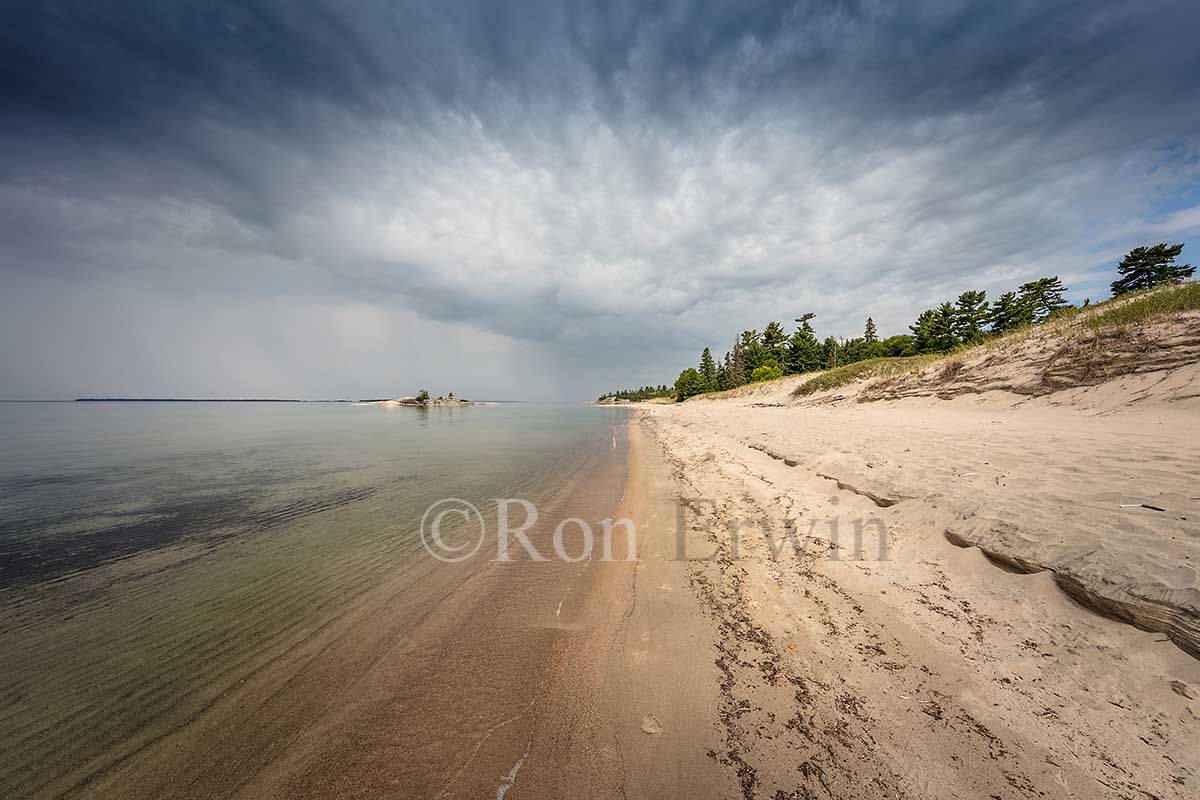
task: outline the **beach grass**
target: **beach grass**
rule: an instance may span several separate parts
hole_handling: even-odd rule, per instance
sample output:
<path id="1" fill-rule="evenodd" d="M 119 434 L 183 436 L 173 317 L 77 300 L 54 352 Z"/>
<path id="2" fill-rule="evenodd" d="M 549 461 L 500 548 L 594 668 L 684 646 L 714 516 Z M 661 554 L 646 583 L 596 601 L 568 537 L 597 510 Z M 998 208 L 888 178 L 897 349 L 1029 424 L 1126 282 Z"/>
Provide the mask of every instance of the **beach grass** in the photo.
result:
<path id="1" fill-rule="evenodd" d="M 884 379 L 915 371 L 942 361 L 948 361 L 947 368 L 957 368 L 961 363 L 961 356 L 980 348 L 990 349 L 1003 348 L 1030 336 L 1045 335 L 1052 331 L 1063 332 L 1081 325 L 1093 330 L 1120 328 L 1156 321 L 1177 313 L 1200 310 L 1200 282 L 1188 282 L 1168 287 L 1159 287 L 1134 294 L 1113 298 L 1089 306 L 1064 309 L 1043 325 L 1026 326 L 969 346 L 961 346 L 949 352 L 924 354 L 914 356 L 870 359 L 831 369 L 816 375 L 798 386 L 793 392 L 793 397 L 804 397 L 818 392 L 837 388 L 859 380 Z"/>
<path id="2" fill-rule="evenodd" d="M 856 362 L 822 372 L 799 385 L 793 392 L 793 396 L 802 397 L 821 391 L 840 387 L 859 380 L 875 378 L 886 378 L 916 370 L 942 360 L 955 357 L 956 352 L 927 354 L 903 357 L 877 358 Z"/>
<path id="3" fill-rule="evenodd" d="M 1152 289 L 1130 297 L 1123 302 L 1114 304 L 1098 313 L 1090 314 L 1084 323 L 1089 327 L 1096 330 L 1114 327 L 1124 327 L 1153 321 L 1169 315 L 1189 311 L 1200 310 L 1200 282 L 1188 282 L 1167 288 Z"/>

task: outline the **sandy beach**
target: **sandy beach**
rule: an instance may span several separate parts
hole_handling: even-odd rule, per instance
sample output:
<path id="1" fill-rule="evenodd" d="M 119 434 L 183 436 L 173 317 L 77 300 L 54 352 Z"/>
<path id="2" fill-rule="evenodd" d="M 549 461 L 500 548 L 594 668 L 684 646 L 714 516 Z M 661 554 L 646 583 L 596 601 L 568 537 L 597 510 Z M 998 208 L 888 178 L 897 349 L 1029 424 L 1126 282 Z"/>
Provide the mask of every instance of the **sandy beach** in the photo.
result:
<path id="1" fill-rule="evenodd" d="M 1194 487 L 1200 419 L 1179 387 L 1194 384 L 1194 367 L 1189 373 L 1112 383 L 1038 400 L 998 392 L 947 400 L 926 397 L 874 404 L 829 395 L 798 404 L 791 396 L 794 379 L 755 387 L 722 399 L 642 406 L 634 423 L 634 488 L 660 500 L 637 509 L 644 553 L 636 578 L 636 613 L 626 625 L 621 675 L 650 724 L 640 736 L 656 755 L 645 774 L 703 776 L 699 786 L 674 785 L 673 792 L 712 797 L 1191 797 L 1197 791 L 1200 663 L 1192 656 L 1200 510 Z M 687 562 L 678 562 L 672 508 L 679 499 L 686 507 Z M 866 520 L 860 560 L 855 560 L 854 521 Z M 791 521 L 800 549 L 778 546 Z M 633 731 L 638 712 L 630 705 L 622 726 Z M 831 545 L 830 522 L 838 522 L 841 541 Z M 735 546 L 729 521 L 743 521 Z M 705 747 L 709 764 L 697 764 L 697 747 Z M 886 530 L 886 554 L 879 551 L 879 530 Z"/>

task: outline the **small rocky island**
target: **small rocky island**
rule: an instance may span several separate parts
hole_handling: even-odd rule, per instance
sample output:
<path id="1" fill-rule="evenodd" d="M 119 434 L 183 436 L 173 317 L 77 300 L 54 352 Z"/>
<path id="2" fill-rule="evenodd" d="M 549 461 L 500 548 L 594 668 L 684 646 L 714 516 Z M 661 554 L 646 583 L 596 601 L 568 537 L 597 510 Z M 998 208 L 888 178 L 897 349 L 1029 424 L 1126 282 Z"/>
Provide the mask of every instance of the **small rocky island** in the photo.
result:
<path id="1" fill-rule="evenodd" d="M 462 398 L 455 398 L 454 393 L 450 392 L 445 396 L 432 397 L 427 390 L 422 389 L 414 396 L 407 396 L 394 399 L 363 401 L 359 404 L 366 405 L 377 405 L 391 407 L 407 406 L 412 407 L 451 406 L 459 406 L 476 405 L 475 402 Z"/>

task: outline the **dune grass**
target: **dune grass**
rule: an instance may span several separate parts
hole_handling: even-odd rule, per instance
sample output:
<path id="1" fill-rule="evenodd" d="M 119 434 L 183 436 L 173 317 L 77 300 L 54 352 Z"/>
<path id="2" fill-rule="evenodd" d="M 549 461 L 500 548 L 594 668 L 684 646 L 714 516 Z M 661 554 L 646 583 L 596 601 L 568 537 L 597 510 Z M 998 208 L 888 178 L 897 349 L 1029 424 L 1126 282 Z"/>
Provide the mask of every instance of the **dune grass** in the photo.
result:
<path id="1" fill-rule="evenodd" d="M 1153 289 L 1130 297 L 1124 302 L 1114 304 L 1110 307 L 1089 315 L 1084 323 L 1089 327 L 1095 329 L 1122 327 L 1148 322 L 1175 313 L 1187 311 L 1200 310 L 1200 283 L 1188 282 L 1164 289 Z"/>
<path id="2" fill-rule="evenodd" d="M 686 399 L 700 398 L 714 400 L 739 397 L 755 393 L 755 390 L 784 381 L 793 380 L 799 376 L 796 375 L 786 375 L 781 377 L 744 384 L 730 389 L 701 393 Z"/>
<path id="3" fill-rule="evenodd" d="M 934 353 L 903 357 L 885 357 L 869 359 L 830 369 L 819 374 L 799 385 L 793 392 L 793 397 L 802 397 L 818 392 L 839 387 L 859 380 L 871 378 L 885 378 L 916 370 L 941 360 L 954 357 L 958 353 L 953 351 L 948 353 Z"/>
<path id="4" fill-rule="evenodd" d="M 1175 286 L 1155 288 L 1136 294 L 1113 298 L 1089 306 L 1066 309 L 1044 324 L 1023 327 L 970 346 L 961 346 L 952 351 L 904 357 L 874 358 L 831 369 L 816 375 L 796 387 L 791 394 L 796 398 L 843 386 L 859 380 L 888 378 L 918 370 L 943 360 L 949 360 L 948 368 L 958 366 L 957 358 L 976 348 L 1003 348 L 1030 336 L 1048 333 L 1055 330 L 1061 332 L 1083 325 L 1094 330 L 1128 326 L 1155 321 L 1176 313 L 1200 310 L 1200 282 L 1187 282 Z"/>

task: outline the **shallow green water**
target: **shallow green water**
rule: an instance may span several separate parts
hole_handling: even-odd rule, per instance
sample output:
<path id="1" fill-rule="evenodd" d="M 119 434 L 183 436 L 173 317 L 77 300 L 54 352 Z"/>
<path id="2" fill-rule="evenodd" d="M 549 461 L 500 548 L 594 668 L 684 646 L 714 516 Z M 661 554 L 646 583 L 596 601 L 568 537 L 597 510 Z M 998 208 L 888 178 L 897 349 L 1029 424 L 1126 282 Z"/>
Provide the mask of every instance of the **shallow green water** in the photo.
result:
<path id="1" fill-rule="evenodd" d="M 477 501 L 539 492 L 539 484 L 586 448 L 601 444 L 623 412 L 586 406 L 506 404 L 458 408 L 400 409 L 321 403 L 2 403 L 0 408 L 0 589 L 54 579 L 153 550 L 187 544 L 218 545 L 223 539 L 272 535 L 299 521 L 342 509 L 336 536 L 358 537 L 388 529 L 403 538 L 431 502 L 447 495 Z"/>

